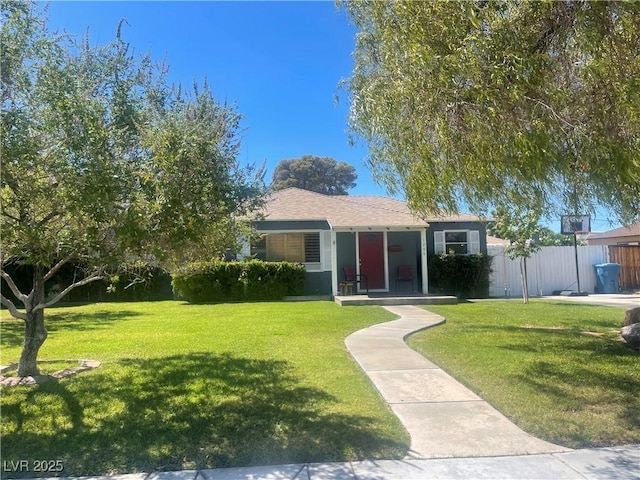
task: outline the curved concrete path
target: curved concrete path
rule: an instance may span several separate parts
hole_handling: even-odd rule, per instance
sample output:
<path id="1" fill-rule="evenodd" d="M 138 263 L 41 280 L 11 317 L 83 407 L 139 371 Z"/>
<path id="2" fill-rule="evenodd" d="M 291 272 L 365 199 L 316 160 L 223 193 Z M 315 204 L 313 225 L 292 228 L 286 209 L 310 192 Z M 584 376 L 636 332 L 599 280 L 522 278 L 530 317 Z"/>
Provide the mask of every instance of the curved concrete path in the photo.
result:
<path id="1" fill-rule="evenodd" d="M 411 437 L 411 449 L 407 458 L 485 457 L 565 452 L 572 450 L 535 438 L 523 431 L 490 405 L 442 370 L 406 345 L 404 339 L 412 333 L 444 323 L 445 318 L 414 306 L 390 306 L 384 308 L 401 317 L 397 320 L 372 326 L 354 333 L 345 339 L 345 343 L 350 353 L 370 378 L 392 410 L 399 418 Z"/>

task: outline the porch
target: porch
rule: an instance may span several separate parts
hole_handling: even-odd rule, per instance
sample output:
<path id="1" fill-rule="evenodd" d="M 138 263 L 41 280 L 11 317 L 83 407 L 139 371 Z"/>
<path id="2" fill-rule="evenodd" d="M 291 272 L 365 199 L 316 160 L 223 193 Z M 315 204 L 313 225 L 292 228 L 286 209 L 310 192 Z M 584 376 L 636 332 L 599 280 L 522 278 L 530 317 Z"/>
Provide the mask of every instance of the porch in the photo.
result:
<path id="1" fill-rule="evenodd" d="M 334 297 L 335 302 L 341 306 L 384 305 L 382 306 L 395 305 L 423 305 L 446 304 L 458 304 L 457 297 L 453 296 L 425 294 L 409 294 L 405 295 L 397 294 L 372 294 L 366 295 L 340 295 Z"/>
<path id="2" fill-rule="evenodd" d="M 384 295 L 386 299 L 392 296 L 399 296 L 404 298 L 425 296 L 428 292 L 427 275 L 427 260 L 426 227 L 387 227 L 378 229 L 368 228 L 335 229 L 332 233 L 333 254 L 332 263 L 332 292 L 335 297 L 346 298 L 354 295 L 361 300 L 365 294 L 372 299 Z"/>

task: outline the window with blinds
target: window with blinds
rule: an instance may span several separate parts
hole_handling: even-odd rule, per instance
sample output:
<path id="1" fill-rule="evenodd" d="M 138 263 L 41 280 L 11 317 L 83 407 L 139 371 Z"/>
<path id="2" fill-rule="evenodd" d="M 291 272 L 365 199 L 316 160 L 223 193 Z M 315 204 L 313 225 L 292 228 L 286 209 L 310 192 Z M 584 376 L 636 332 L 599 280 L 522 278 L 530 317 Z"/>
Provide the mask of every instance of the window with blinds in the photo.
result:
<path id="1" fill-rule="evenodd" d="M 267 261 L 283 261 L 303 263 L 321 263 L 321 254 L 320 235 L 318 231 L 312 233 L 295 233 L 271 234 L 266 236 L 266 257 Z"/>
<path id="2" fill-rule="evenodd" d="M 305 253 L 305 262 L 310 263 L 320 263 L 321 259 L 320 233 L 304 233 Z"/>

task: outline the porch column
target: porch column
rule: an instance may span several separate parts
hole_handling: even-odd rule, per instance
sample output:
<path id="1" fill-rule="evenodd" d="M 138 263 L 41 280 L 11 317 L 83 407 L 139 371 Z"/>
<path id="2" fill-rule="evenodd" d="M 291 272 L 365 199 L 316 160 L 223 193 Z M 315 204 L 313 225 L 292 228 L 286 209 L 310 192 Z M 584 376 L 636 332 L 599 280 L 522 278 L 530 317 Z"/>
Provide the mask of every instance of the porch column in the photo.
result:
<path id="1" fill-rule="evenodd" d="M 428 294 L 428 282 L 427 259 L 427 248 L 426 229 L 420 229 L 421 247 L 421 257 L 422 267 L 421 271 L 422 277 L 422 294 Z"/>
<path id="2" fill-rule="evenodd" d="M 331 270 L 332 290 L 332 294 L 334 297 L 338 295 L 338 268 L 337 245 L 337 239 L 336 232 L 332 227 L 331 232 Z"/>

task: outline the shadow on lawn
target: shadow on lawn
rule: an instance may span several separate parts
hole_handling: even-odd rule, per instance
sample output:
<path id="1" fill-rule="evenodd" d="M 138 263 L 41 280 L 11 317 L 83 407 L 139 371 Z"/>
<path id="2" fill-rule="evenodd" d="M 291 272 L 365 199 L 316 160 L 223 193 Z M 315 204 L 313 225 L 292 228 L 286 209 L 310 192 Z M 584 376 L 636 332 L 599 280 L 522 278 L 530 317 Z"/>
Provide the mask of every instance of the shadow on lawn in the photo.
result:
<path id="1" fill-rule="evenodd" d="M 45 309 L 45 325 L 50 336 L 56 332 L 65 330 L 86 331 L 90 331 L 104 328 L 116 322 L 125 320 L 140 315 L 140 312 L 128 311 L 103 311 L 91 313 L 83 312 L 72 312 L 66 311 L 57 313 L 55 308 Z M 9 347 L 21 346 L 24 341 L 24 322 L 21 320 L 13 319 L 9 321 L 2 322 L 1 329 L 2 334 L 1 339 L 2 346 Z"/>
<path id="2" fill-rule="evenodd" d="M 64 460 L 64 475 L 91 475 L 149 471 L 322 461 L 403 456 L 409 446 L 378 432 L 371 418 L 327 412 L 337 400 L 322 390 L 301 385 L 286 361 L 262 360 L 204 353 L 196 353 L 150 360 L 128 359 L 67 382 L 40 385 L 31 389 L 6 389 L 3 401 L 3 421 L 5 428 L 2 445 L 2 457 L 8 461 L 33 457 Z"/>

